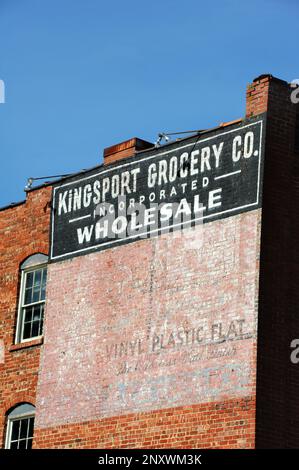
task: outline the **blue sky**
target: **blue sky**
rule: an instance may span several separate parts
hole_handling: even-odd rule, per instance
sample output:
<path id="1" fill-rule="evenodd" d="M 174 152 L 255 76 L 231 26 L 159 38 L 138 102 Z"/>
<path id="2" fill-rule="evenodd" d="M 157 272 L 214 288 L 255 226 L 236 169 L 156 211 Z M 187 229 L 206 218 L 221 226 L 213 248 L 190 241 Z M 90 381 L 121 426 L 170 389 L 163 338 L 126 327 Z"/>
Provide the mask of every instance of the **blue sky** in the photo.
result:
<path id="1" fill-rule="evenodd" d="M 151 141 L 156 140 L 158 132 L 207 128 L 244 115 L 246 84 L 261 73 L 270 73 L 288 81 L 299 78 L 298 34 L 299 0 L 204 1 L 136 0 L 0 0 L 0 79 L 5 82 L 6 102 L 0 105 L 0 145 L 1 173 L 0 206 L 24 199 L 24 188 L 27 178 L 68 173 L 91 167 L 101 162 L 104 148 L 135 136 Z"/>

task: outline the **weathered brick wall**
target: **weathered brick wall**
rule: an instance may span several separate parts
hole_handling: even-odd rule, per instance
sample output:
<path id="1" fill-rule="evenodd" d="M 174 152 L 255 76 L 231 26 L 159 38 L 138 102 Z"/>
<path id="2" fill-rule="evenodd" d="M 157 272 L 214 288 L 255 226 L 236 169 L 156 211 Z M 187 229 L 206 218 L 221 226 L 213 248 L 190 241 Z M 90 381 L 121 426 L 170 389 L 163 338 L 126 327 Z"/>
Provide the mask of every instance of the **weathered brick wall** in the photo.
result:
<path id="1" fill-rule="evenodd" d="M 73 424 L 68 424 L 36 430 L 35 446 L 42 448 L 253 448 L 255 436 L 255 398 L 246 397 L 241 399 L 233 399 L 222 402 L 208 403 L 142 413 L 131 414 L 99 420 L 85 421 Z"/>
<path id="2" fill-rule="evenodd" d="M 37 252 L 48 253 L 49 228 L 49 218 L 50 210 L 48 204 L 51 198 L 51 187 L 29 193 L 25 203 L 0 211 L 0 336 L 1 346 L 4 346 L 4 361 L 0 360 L 0 426 L 1 442 L 0 446 L 4 446 L 5 422 L 5 414 L 11 407 L 20 402 L 27 401 L 35 404 L 36 387 L 39 365 L 40 345 L 36 345 L 34 341 L 19 349 L 14 345 L 20 278 L 19 266 L 29 256 Z"/>
<path id="3" fill-rule="evenodd" d="M 290 363 L 290 343 L 295 338 L 299 338 L 299 317 L 298 313 L 299 297 L 298 283 L 299 279 L 299 220 L 298 216 L 299 196 L 299 155 L 295 145 L 298 134 L 299 104 L 292 103 L 290 94 L 293 90 L 287 82 L 268 77 L 257 81 L 250 89 L 259 106 L 266 104 L 268 112 L 264 180 L 261 257 L 258 340 L 257 383 L 257 429 L 256 446 L 280 448 L 299 447 L 299 402 L 298 398 L 299 382 L 299 365 Z M 261 93 L 258 99 L 255 91 L 260 89 Z"/>
<path id="4" fill-rule="evenodd" d="M 135 243 L 53 264 L 49 266 L 44 350 L 39 378 L 35 440 L 36 447 L 67 445 L 111 446 L 149 444 L 156 446 L 185 446 L 187 441 L 199 446 L 200 440 L 210 446 L 252 447 L 254 443 L 255 385 L 257 303 L 257 289 L 259 265 L 260 210 L 256 210 L 197 227 L 191 238 L 168 234 L 158 238 L 143 240 Z M 197 436 L 188 413 L 190 406 L 198 428 L 201 422 L 202 430 Z M 116 426 L 118 432 L 114 442 L 110 431 L 103 439 L 103 429 L 113 430 Z M 206 409 L 215 414 L 215 421 L 207 422 L 208 415 L 200 414 Z M 96 441 L 90 442 L 90 434 L 100 433 Z M 203 243 L 199 248 L 194 242 L 199 236 Z M 183 423 L 174 430 L 177 419 Z M 155 411 L 150 422 L 148 411 Z M 89 421 L 81 427 L 74 424 Z M 74 440 L 78 428 L 78 441 Z"/>

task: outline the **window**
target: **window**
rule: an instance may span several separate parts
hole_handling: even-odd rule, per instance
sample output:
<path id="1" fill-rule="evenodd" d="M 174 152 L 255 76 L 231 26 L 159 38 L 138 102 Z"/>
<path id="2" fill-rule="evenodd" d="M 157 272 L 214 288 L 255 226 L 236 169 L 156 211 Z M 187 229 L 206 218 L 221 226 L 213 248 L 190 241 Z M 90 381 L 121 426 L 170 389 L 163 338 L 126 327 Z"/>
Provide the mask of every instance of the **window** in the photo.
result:
<path id="1" fill-rule="evenodd" d="M 24 403 L 17 406 L 8 414 L 7 424 L 6 441 L 5 447 L 8 449 L 31 449 L 33 436 L 34 422 L 35 407 L 28 403 Z"/>
<path id="2" fill-rule="evenodd" d="M 21 342 L 28 341 L 34 338 L 41 336 L 43 332 L 44 309 L 47 271 L 47 267 L 45 263 L 47 262 L 47 257 L 41 254 L 37 254 L 28 258 L 21 266 L 21 285 L 16 337 L 16 343 Z"/>

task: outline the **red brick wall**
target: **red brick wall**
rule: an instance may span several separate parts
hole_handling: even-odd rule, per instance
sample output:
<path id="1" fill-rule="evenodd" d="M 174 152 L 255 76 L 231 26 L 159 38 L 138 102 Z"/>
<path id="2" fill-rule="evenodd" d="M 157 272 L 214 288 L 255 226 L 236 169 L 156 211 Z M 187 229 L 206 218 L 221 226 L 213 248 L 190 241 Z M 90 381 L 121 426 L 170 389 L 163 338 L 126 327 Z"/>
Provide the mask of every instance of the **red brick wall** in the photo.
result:
<path id="1" fill-rule="evenodd" d="M 255 436 L 255 402 L 253 398 L 246 397 L 241 399 L 229 400 L 221 402 L 173 408 L 145 413 L 132 414 L 99 420 L 85 421 L 79 423 L 62 425 L 43 429 L 38 429 L 36 433 L 35 446 L 42 448 L 253 448 Z"/>
<path id="2" fill-rule="evenodd" d="M 290 343 L 295 338 L 299 338 L 299 219 L 298 215 L 299 199 L 299 155 L 295 148 L 296 135 L 299 116 L 299 104 L 291 103 L 291 94 L 293 90 L 287 83 L 277 79 L 268 78 L 255 83 L 255 88 L 259 88 L 259 83 L 263 83 L 263 89 L 269 88 L 266 151 L 264 170 L 264 185 L 262 231 L 258 339 L 257 385 L 257 428 L 256 447 L 279 448 L 299 447 L 299 365 L 290 363 Z M 261 98 L 259 104 L 265 99 Z"/>
<path id="3" fill-rule="evenodd" d="M 40 345 L 34 345 L 26 344 L 26 348 L 19 349 L 13 348 L 14 343 L 17 314 L 20 276 L 19 268 L 21 263 L 29 256 L 37 252 L 48 253 L 49 226 L 49 218 L 50 210 L 48 204 L 51 197 L 51 188 L 47 187 L 43 189 L 29 193 L 25 203 L 0 211 L 0 340 L 4 348 L 4 362 L 0 360 L 0 425 L 1 445 L 4 445 L 5 425 L 5 414 L 12 407 L 18 403 L 25 401 L 35 404 L 36 388 L 39 365 Z"/>

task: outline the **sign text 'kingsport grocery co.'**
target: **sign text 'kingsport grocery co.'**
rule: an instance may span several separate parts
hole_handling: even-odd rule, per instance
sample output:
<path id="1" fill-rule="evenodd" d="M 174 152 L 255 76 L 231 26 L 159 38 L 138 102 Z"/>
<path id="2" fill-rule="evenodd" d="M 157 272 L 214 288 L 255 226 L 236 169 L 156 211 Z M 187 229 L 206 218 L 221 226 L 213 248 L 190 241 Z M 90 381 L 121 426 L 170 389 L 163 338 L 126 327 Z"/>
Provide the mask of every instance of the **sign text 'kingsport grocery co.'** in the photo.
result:
<path id="1" fill-rule="evenodd" d="M 209 136 L 195 137 L 160 148 L 145 152 L 136 157 L 110 167 L 104 167 L 82 174 L 54 187 L 53 200 L 51 244 L 51 259 L 55 260 L 86 253 L 96 249 L 104 249 L 140 239 L 158 235 L 165 232 L 215 220 L 259 207 L 261 191 L 261 174 L 263 150 L 263 119 L 245 121 L 227 131 L 219 129 Z"/>

